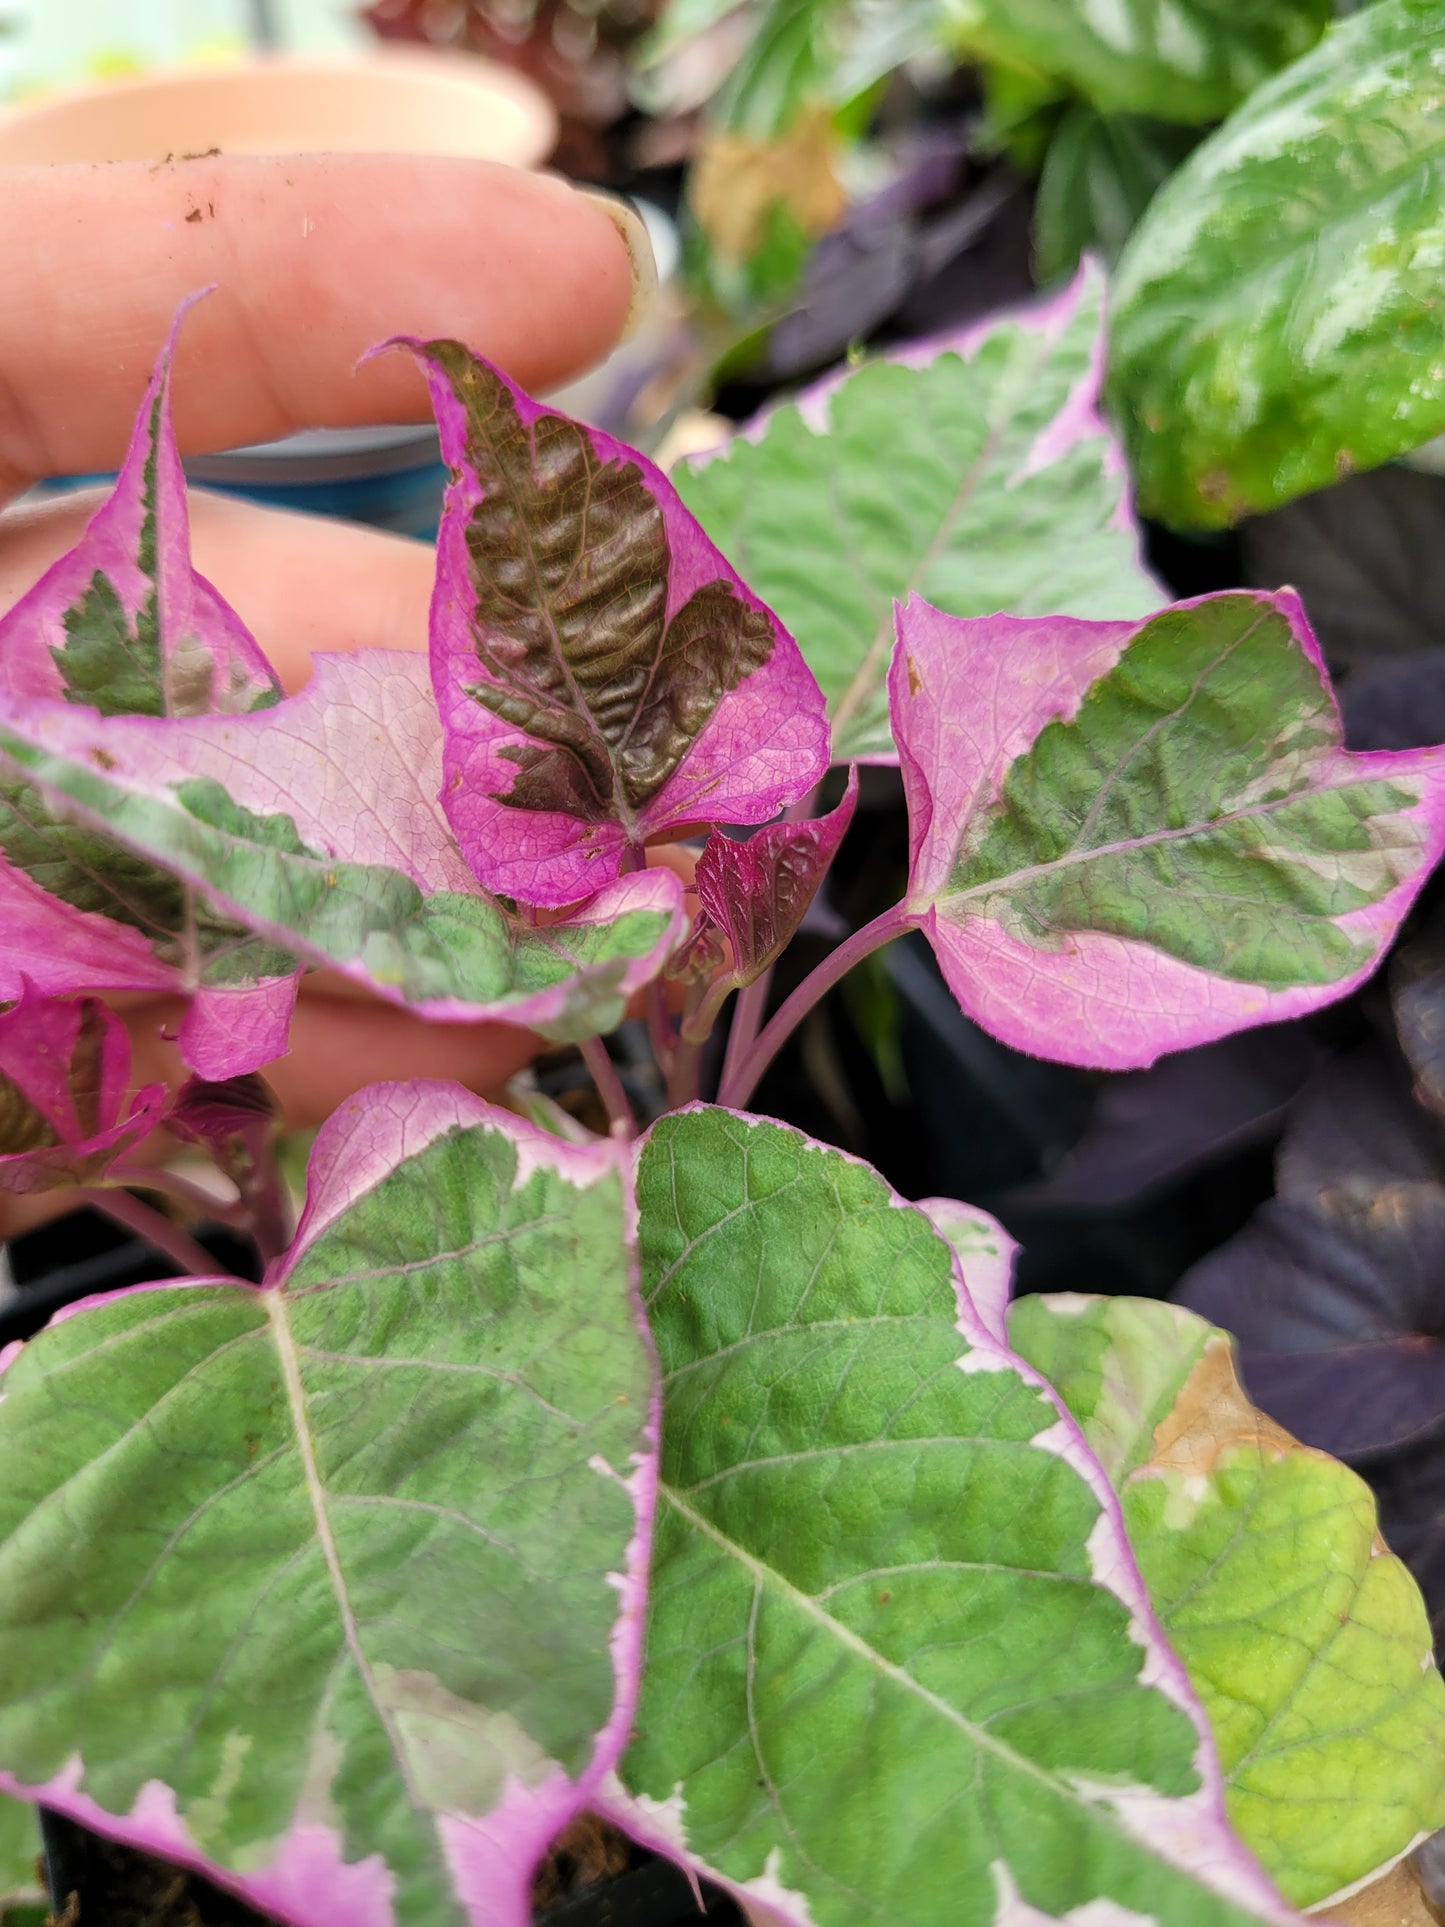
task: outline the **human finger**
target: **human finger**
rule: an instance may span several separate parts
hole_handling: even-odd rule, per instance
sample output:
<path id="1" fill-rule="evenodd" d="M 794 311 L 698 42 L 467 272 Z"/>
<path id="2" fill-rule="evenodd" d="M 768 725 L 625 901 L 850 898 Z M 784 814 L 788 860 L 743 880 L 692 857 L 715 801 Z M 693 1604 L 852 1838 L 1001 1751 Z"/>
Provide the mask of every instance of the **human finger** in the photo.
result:
<path id="1" fill-rule="evenodd" d="M 408 356 L 395 353 L 355 367 L 366 348 L 395 333 L 456 337 L 498 362 L 527 387 L 547 386 L 599 360 L 621 333 L 634 298 L 634 260 L 646 273 L 651 261 L 640 225 L 553 177 L 448 156 L 347 155 L 237 156 L 0 170 L 0 250 L 13 269 L 0 284 L 0 486 L 13 492 L 34 477 L 116 466 L 157 351 L 179 302 L 200 287 L 217 286 L 187 319 L 176 357 L 176 418 L 182 449 L 211 449 L 270 439 L 300 427 L 425 419 L 425 389 Z"/>
<path id="2" fill-rule="evenodd" d="M 424 649 L 436 551 L 422 543 L 354 524 L 270 508 L 239 499 L 198 492 L 190 496 L 193 559 L 198 570 L 240 614 L 290 694 L 306 683 L 312 654 L 372 647 Z M 74 547 L 104 494 L 87 490 L 13 507 L 0 518 L 0 612 L 18 600 L 54 561 Z"/>

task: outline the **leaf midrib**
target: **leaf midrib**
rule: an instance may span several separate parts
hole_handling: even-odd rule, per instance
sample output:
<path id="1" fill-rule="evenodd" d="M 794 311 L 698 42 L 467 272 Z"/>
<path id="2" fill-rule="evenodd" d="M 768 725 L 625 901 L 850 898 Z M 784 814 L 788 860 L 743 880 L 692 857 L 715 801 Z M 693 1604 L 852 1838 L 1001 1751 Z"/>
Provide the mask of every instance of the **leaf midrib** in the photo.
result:
<path id="1" fill-rule="evenodd" d="M 970 505 L 1003 440 L 1007 428 L 1015 421 L 1020 399 L 1028 378 L 1036 378 L 1040 365 L 1048 360 L 1048 349 L 1058 344 L 1040 338 L 1037 350 L 1020 373 L 1001 416 L 991 424 L 975 460 L 965 472 L 936 529 L 894 596 L 884 598 L 884 610 L 863 658 L 840 699 L 831 721 L 835 737 L 840 739 L 866 700 L 882 686 L 878 668 L 892 639 L 891 609 L 894 602 L 911 598 L 951 538 L 966 508 Z M 827 431 L 815 439 L 825 443 L 833 439 L 831 420 Z M 959 353 L 945 349 L 930 367 L 936 367 L 948 352 Z M 925 423 L 938 445 L 930 417 Z"/>
<path id="2" fill-rule="evenodd" d="M 950 912 L 953 907 L 979 897 L 1009 892 L 1015 887 L 1082 864 L 1208 835 L 1235 824 L 1260 819 L 1305 800 L 1383 780 L 1398 784 L 1400 777 L 1396 772 L 1385 778 L 1350 772 L 1337 781 L 1312 784 L 1283 796 L 1177 829 L 1167 829 L 1082 850 L 1070 850 L 1056 858 L 986 880 L 962 890 L 944 890 L 929 896 L 910 898 L 909 909 L 920 914 L 934 908 Z"/>
<path id="3" fill-rule="evenodd" d="M 382 1700 L 360 1636 L 360 1630 L 331 1526 L 325 1485 L 320 1473 L 296 1342 L 290 1328 L 283 1290 L 274 1287 L 263 1294 L 268 1322 L 281 1369 L 305 1488 L 341 1623 L 346 1647 L 389 1745 L 400 1779 L 414 1813 L 425 1822 L 433 1836 L 437 1852 L 442 1852 L 436 1816 L 415 1785 L 406 1751 L 391 1713 Z"/>

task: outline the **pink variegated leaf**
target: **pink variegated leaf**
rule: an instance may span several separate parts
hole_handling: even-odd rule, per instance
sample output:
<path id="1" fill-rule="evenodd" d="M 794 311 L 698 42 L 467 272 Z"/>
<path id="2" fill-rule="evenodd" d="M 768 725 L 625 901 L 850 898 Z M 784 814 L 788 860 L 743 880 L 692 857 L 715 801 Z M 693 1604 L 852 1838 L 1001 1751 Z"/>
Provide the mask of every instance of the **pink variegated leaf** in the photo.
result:
<path id="1" fill-rule="evenodd" d="M 0 1425 L 0 1785 L 138 1846 L 196 1866 L 292 1927 L 526 1927 L 534 1866 L 621 1755 L 635 1707 L 656 1473 L 656 1369 L 638 1294 L 631 1154 L 611 1144 L 569 1145 L 449 1084 L 377 1086 L 348 1101 L 321 1131 L 312 1157 L 306 1212 L 292 1248 L 259 1289 L 223 1279 L 137 1289 L 76 1307 L 8 1361 Z"/>
<path id="2" fill-rule="evenodd" d="M 1148 1065 L 1163 1053 L 1326 1005 L 1368 977 L 1445 846 L 1445 747 L 1404 752 L 1348 753 L 1322 659 L 1297 597 L 1282 593 L 1226 593 L 1179 604 L 1139 623 L 949 617 L 916 599 L 901 610 L 889 692 L 910 810 L 912 853 L 906 914 L 925 930 L 964 1012 L 1011 1046 L 1046 1057 L 1118 1071 Z"/>
<path id="3" fill-rule="evenodd" d="M 662 1369 L 664 1419 L 647 1647 L 635 1738 L 601 1800 L 638 1837 L 731 1885 L 761 1921 L 794 1927 L 1089 1924 L 1110 1927 L 1259 1927 L 1293 1918 L 1226 1820 L 1220 1767 L 1204 1712 L 1154 1613 L 1106 1473 L 1065 1405 L 979 1311 L 951 1246 L 862 1163 L 770 1121 L 698 1107 L 659 1120 L 637 1161 L 642 1281 Z"/>
<path id="4" fill-rule="evenodd" d="M 820 781 L 829 757 L 823 698 L 792 639 L 714 547 L 659 469 L 625 444 L 544 407 L 455 342 L 412 343 L 427 371 L 452 479 L 440 534 L 432 623 L 432 668 L 447 741 L 444 804 L 464 852 L 485 886 L 531 904 L 553 906 L 575 900 L 617 876 L 626 851 L 689 823 L 763 823 Z"/>
<path id="5" fill-rule="evenodd" d="M 778 958 L 796 932 L 851 822 L 859 792 L 856 766 L 850 772 L 844 796 L 834 810 L 820 818 L 797 822 L 785 820 L 762 828 L 744 841 L 735 841 L 716 831 L 709 839 L 696 869 L 696 889 L 705 912 L 731 942 L 736 982 L 751 984 Z"/>
<path id="6" fill-rule="evenodd" d="M 166 1096 L 163 1085 L 149 1086 L 130 1097 L 130 1044 L 121 1020 L 93 998 L 70 1001 L 48 998 L 25 982 L 18 1002 L 0 1014 L 0 1191 L 27 1193 L 98 1181 L 161 1122 Z"/>
<path id="7" fill-rule="evenodd" d="M 518 918 L 480 889 L 436 800 L 442 773 L 442 735 L 424 661 L 405 651 L 316 658 L 311 681 L 299 695 L 255 715 L 171 720 L 107 718 L 55 703 L 0 700 L 0 775 L 12 771 L 75 836 L 105 835 L 178 896 L 201 899 L 244 958 L 263 946 L 334 970 L 402 1006 L 439 1020 L 508 1019 L 565 1039 L 589 1036 L 616 1025 L 632 991 L 659 973 L 686 929 L 679 879 L 660 867 L 620 877 L 563 916 L 544 923 Z M 220 945 L 205 971 L 220 1000 L 232 954 Z"/>
<path id="8" fill-rule="evenodd" d="M 49 697 L 95 708 L 105 715 L 185 716 L 248 712 L 278 700 L 279 684 L 265 657 L 236 614 L 192 567 L 185 479 L 175 441 L 170 394 L 172 355 L 190 300 L 179 310 L 142 401 L 133 438 L 113 491 L 77 543 L 0 621 L 0 691 Z"/>
<path id="9" fill-rule="evenodd" d="M 49 700 L 104 717 L 176 718 L 252 712 L 276 702 L 280 691 L 271 668 L 235 613 L 191 566 L 185 484 L 174 437 L 170 396 L 171 363 L 183 306 L 145 394 L 133 439 L 113 492 L 78 542 L 0 622 L 0 695 Z M 179 1039 L 186 1061 L 204 1075 L 220 1077 L 252 1069 L 283 1053 L 295 994 L 295 961 L 268 945 L 247 944 L 231 925 L 101 833 L 87 834 L 49 812 L 23 781 L 0 781 L 0 995 L 16 995 L 22 975 L 52 994 L 103 988 L 187 990 L 193 998 Z"/>

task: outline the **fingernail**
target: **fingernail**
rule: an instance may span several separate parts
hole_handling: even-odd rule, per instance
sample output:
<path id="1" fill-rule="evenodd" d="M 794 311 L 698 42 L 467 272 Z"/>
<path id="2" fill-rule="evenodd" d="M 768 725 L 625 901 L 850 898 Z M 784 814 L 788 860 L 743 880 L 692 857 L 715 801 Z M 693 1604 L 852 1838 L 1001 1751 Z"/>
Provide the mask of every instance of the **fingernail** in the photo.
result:
<path id="1" fill-rule="evenodd" d="M 632 205 L 620 197 L 592 188 L 576 190 L 600 209 L 614 225 L 627 250 L 632 274 L 632 296 L 621 339 L 625 341 L 634 335 L 656 300 L 658 285 L 658 273 L 652 242 L 645 223 Z"/>

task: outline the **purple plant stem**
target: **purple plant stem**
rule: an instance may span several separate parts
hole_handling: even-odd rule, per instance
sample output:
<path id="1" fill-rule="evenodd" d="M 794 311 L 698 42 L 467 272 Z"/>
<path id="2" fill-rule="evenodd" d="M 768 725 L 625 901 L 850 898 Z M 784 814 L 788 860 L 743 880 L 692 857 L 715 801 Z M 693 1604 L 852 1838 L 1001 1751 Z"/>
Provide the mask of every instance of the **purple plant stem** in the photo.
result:
<path id="1" fill-rule="evenodd" d="M 720 1083 L 720 1090 L 729 1088 L 759 1038 L 772 983 L 773 966 L 769 965 L 755 980 L 740 990 L 732 1015 Z"/>
<path id="2" fill-rule="evenodd" d="M 214 1277 L 225 1270 L 203 1247 L 161 1213 L 122 1190 L 102 1187 L 85 1187 L 74 1192 L 76 1203 L 97 1209 L 174 1261 L 186 1276 Z"/>
<path id="3" fill-rule="evenodd" d="M 762 1076 L 787 1038 L 813 1007 L 855 964 L 911 928 L 915 920 L 904 903 L 896 904 L 846 939 L 801 982 L 779 1009 L 738 1064 L 725 1067 L 717 1101 L 726 1108 L 741 1109 L 746 1106 Z"/>
<path id="4" fill-rule="evenodd" d="M 629 1140 L 636 1137 L 638 1129 L 636 1118 L 619 1074 L 601 1037 L 593 1037 L 580 1044 L 580 1053 L 607 1110 L 613 1135 Z"/>

